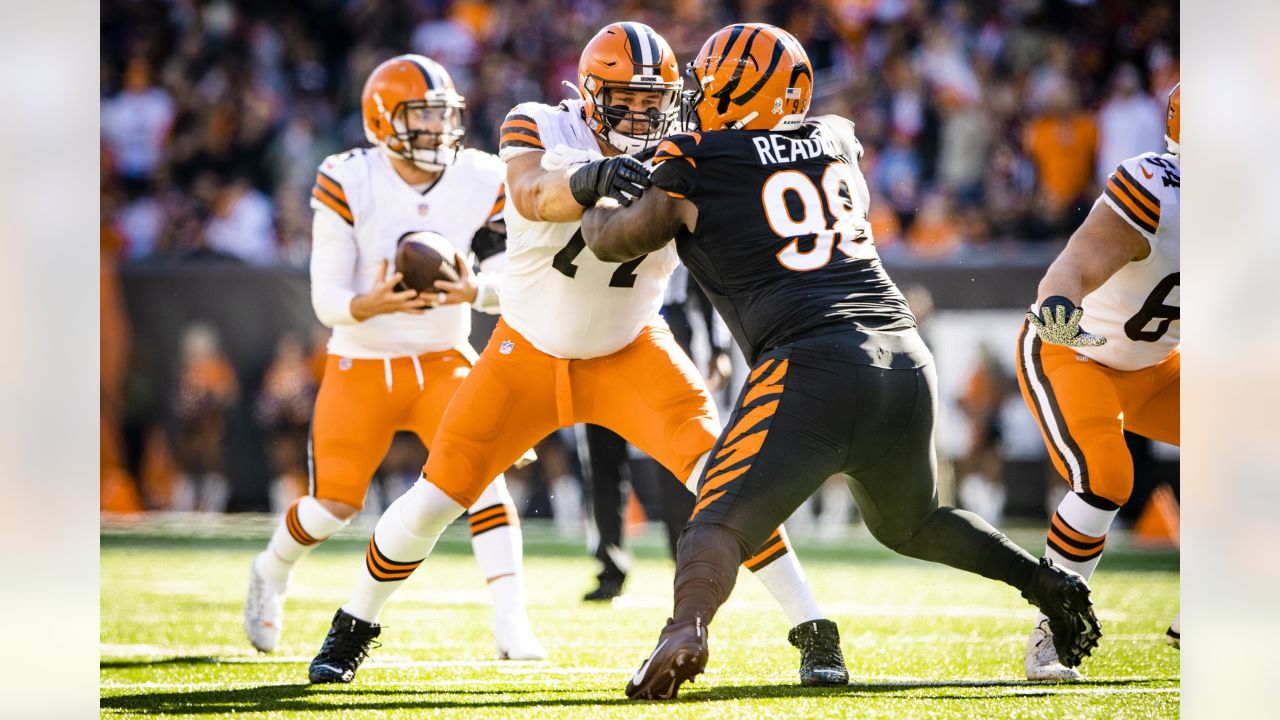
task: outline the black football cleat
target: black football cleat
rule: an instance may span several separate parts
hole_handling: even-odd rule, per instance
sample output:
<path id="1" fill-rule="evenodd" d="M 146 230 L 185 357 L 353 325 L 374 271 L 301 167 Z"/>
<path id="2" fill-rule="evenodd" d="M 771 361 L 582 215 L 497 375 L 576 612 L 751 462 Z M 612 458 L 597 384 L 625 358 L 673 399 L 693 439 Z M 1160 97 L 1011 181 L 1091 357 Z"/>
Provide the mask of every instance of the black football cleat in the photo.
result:
<path id="1" fill-rule="evenodd" d="M 583 600 L 586 602 L 593 602 L 608 601 L 623 594 L 622 593 L 623 581 L 619 580 L 600 580 L 597 588 L 584 595 Z"/>
<path id="2" fill-rule="evenodd" d="M 788 635 L 788 641 L 801 652 L 800 678 L 802 686 L 841 686 L 849 684 L 849 677 L 840 648 L 838 626 L 827 618 L 803 623 L 793 628 Z"/>
<path id="3" fill-rule="evenodd" d="M 1080 575 L 1057 566 L 1049 558 L 1042 558 L 1029 586 L 1022 592 L 1023 597 L 1036 606 L 1047 616 L 1060 663 L 1067 668 L 1075 668 L 1096 648 L 1102 635 L 1100 625 L 1093 611 L 1088 584 Z"/>
<path id="4" fill-rule="evenodd" d="M 686 681 L 693 681 L 696 676 L 704 671 L 708 658 L 707 632 L 699 616 L 695 621 L 676 624 L 670 619 L 660 636 L 658 645 L 637 671 L 627 685 L 626 694 L 631 700 L 667 700 L 675 698 L 681 684 Z"/>
<path id="5" fill-rule="evenodd" d="M 381 646 L 373 640 L 380 635 L 381 626 L 361 620 L 339 609 L 335 615 L 329 632 L 318 655 L 311 662 L 309 670 L 309 681 L 314 684 L 339 683 L 350 683 L 363 660 L 367 658 L 369 649 Z"/>

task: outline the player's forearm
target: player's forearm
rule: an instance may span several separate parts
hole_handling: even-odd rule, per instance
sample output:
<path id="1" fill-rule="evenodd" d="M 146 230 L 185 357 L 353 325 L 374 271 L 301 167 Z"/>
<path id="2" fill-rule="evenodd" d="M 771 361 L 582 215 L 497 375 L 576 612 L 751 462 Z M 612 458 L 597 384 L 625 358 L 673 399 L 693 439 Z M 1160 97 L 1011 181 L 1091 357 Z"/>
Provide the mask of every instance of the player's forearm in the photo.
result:
<path id="1" fill-rule="evenodd" d="M 356 259 L 355 238 L 351 227 L 327 210 L 318 210 L 313 221 L 313 241 L 310 270 L 311 297 L 313 308 L 319 321 L 328 327 L 359 322 L 351 303 L 358 295 L 350 286 Z"/>
<path id="2" fill-rule="evenodd" d="M 531 220 L 550 222 L 570 222 L 582 218 L 585 208 L 574 199 L 568 180 L 568 173 L 563 170 L 557 170 L 542 173 L 529 183 L 526 190 L 515 195 L 517 210 Z"/>
<path id="3" fill-rule="evenodd" d="M 1064 257 L 1059 257 L 1046 272 L 1038 286 L 1037 301 L 1037 307 L 1046 298 L 1054 296 L 1066 297 L 1077 305 L 1081 304 L 1083 297 L 1091 290 L 1086 290 L 1084 279 L 1084 270 L 1074 260 Z"/>
<path id="4" fill-rule="evenodd" d="M 352 308 L 352 301 L 357 295 L 353 290 L 337 287 L 318 287 L 313 284 L 312 293 L 312 305 L 317 317 L 322 324 L 331 328 L 341 325 L 354 324 L 360 321 L 355 315 Z"/>
<path id="5" fill-rule="evenodd" d="M 1101 202 L 1096 204 L 1084 222 L 1073 234 L 1066 247 L 1049 268 L 1039 286 L 1038 301 L 1056 295 L 1065 297 L 1080 305 L 1084 297 L 1094 291 L 1130 262 L 1145 257 L 1148 251 L 1147 241 L 1121 219 L 1116 212 Z"/>
<path id="6" fill-rule="evenodd" d="M 615 203 L 610 206 L 596 206 L 585 211 L 582 221 L 582 233 L 588 247 L 598 259 L 607 262 L 625 262 L 653 251 L 669 241 L 670 235 L 663 237 L 657 223 L 640 223 L 640 213 L 621 207 Z"/>

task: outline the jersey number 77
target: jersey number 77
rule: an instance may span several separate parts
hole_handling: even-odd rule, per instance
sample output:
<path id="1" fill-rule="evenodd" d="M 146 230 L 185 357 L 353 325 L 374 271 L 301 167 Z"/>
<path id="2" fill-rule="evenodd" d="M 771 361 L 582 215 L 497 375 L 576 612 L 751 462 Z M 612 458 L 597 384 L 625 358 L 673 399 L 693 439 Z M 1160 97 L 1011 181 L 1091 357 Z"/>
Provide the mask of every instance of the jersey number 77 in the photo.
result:
<path id="1" fill-rule="evenodd" d="M 554 257 L 552 263 L 554 268 L 567 277 L 572 278 L 576 276 L 578 267 L 573 261 L 587 247 L 580 228 L 573 235 L 564 247 L 559 250 Z M 626 288 L 634 287 L 637 277 L 635 271 L 647 256 L 646 254 L 621 263 L 610 279 L 609 287 Z"/>

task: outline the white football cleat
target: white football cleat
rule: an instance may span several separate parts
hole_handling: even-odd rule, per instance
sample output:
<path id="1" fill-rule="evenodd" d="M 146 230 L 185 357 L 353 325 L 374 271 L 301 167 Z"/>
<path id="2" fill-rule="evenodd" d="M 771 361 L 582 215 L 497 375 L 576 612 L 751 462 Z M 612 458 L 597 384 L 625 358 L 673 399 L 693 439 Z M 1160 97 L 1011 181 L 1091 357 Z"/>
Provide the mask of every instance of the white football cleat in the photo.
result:
<path id="1" fill-rule="evenodd" d="M 252 645 L 261 652 L 268 653 L 274 651 L 277 646 L 282 630 L 286 587 L 272 585 L 257 569 L 257 556 L 251 565 L 248 591 L 244 607 L 243 626 Z"/>
<path id="2" fill-rule="evenodd" d="M 1165 640 L 1171 646 L 1176 649 L 1180 649 L 1180 611 L 1172 622 L 1170 626 L 1167 630 Z"/>
<path id="3" fill-rule="evenodd" d="M 523 614 L 519 617 L 509 616 L 494 616 L 494 631 L 499 659 L 506 660 L 544 660 L 547 656 L 547 652 L 534 633 L 528 620 Z"/>
<path id="4" fill-rule="evenodd" d="M 1083 677 L 1078 670 L 1064 666 L 1060 661 L 1053 642 L 1053 637 L 1049 627 L 1048 618 L 1041 620 L 1030 634 L 1024 658 L 1024 669 L 1028 680 L 1037 681 L 1059 681 L 1078 680 Z"/>

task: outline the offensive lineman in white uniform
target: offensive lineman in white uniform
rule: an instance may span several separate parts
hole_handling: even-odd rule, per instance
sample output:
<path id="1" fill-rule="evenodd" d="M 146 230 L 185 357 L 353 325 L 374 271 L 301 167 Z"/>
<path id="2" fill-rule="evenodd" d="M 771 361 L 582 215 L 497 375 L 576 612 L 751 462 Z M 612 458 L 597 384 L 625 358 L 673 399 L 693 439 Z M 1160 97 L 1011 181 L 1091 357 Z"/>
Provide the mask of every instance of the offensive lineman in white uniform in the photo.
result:
<path id="1" fill-rule="evenodd" d="M 395 565 L 417 567 L 446 527 L 482 491 L 493 468 L 504 467 L 554 429 L 583 422 L 607 426 L 661 463 L 683 482 L 696 481 L 720 430 L 716 409 L 698 372 L 658 315 L 669 277 L 677 262 L 674 246 L 622 264 L 602 262 L 586 251 L 580 228 L 583 211 L 606 196 L 627 204 L 649 184 L 645 167 L 627 154 L 655 146 L 674 126 L 681 84 L 674 57 L 667 43 L 646 25 L 624 21 L 604 27 L 584 49 L 579 68 L 579 99 L 554 107 L 528 102 L 512 110 L 501 129 L 500 154 L 508 163 L 508 267 L 502 278 L 503 318 L 443 419 L 421 481 L 392 505 L 375 531 L 374 539 Z M 795 625 L 788 639 L 802 651 L 801 681 L 815 686 L 848 683 L 835 625 L 819 611 L 781 527 L 743 564 L 756 573 Z M 377 632 L 376 617 L 398 583 L 381 583 L 362 573 L 347 609 L 361 621 L 331 631 L 324 647 L 345 647 L 345 654 L 327 660 L 354 674 Z M 394 514 L 406 519 L 403 525 L 386 523 Z"/>
<path id="2" fill-rule="evenodd" d="M 310 203 L 315 210 L 311 264 L 312 302 L 320 322 L 334 329 L 312 424 L 310 493 L 290 506 L 267 547 L 253 562 L 244 615 L 244 627 L 253 645 L 265 653 L 274 650 L 280 637 L 285 593 L 293 567 L 311 548 L 348 524 L 361 507 L 371 478 L 397 430 L 413 431 L 429 449 L 442 413 L 476 357 L 468 342 L 471 306 L 491 314 L 498 311 L 497 279 L 504 266 L 504 163 L 492 155 L 461 147 L 463 101 L 443 67 L 419 55 L 402 55 L 380 65 L 369 77 L 362 98 L 366 133 L 375 147 L 356 149 L 327 158 L 320 167 Z M 546 657 L 530 627 L 525 609 L 519 525 L 505 481 L 498 476 L 470 507 L 473 549 L 492 590 L 495 605 L 494 628 L 500 656 L 519 660 Z M 462 278 L 431 294 L 397 289 L 400 274 L 387 272 L 404 236 L 425 232 L 439 235 L 464 258 Z M 381 549 L 371 542 L 366 555 L 370 570 L 388 579 L 399 577 L 405 569 L 384 563 Z M 483 273 L 473 276 L 469 269 L 471 257 L 479 260 Z"/>
<path id="3" fill-rule="evenodd" d="M 1037 305 L 1028 314 L 1018 344 L 1019 383 L 1023 396 L 1041 428 L 1054 466 L 1072 486 L 1052 517 L 1045 556 L 1088 579 L 1099 562 L 1111 522 L 1132 491 L 1134 466 L 1123 436 L 1125 430 L 1168 444 L 1179 445 L 1180 355 L 1179 259 L 1180 255 L 1180 86 L 1169 95 L 1165 154 L 1148 153 L 1123 161 L 1109 177 L 1103 195 L 1041 281 Z M 1042 614 L 1025 648 L 1024 669 L 1029 680 L 1079 680 L 1081 673 L 1060 663 Z M 1170 644 L 1180 647 L 1179 621 L 1176 617 L 1166 635 Z"/>

